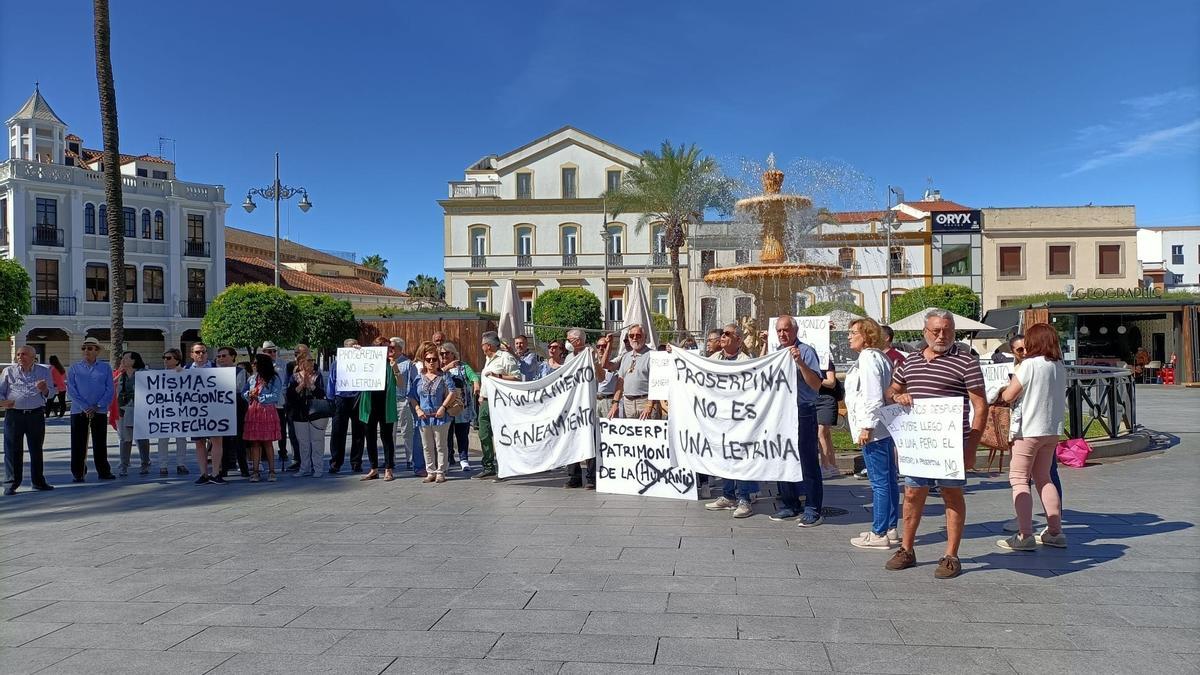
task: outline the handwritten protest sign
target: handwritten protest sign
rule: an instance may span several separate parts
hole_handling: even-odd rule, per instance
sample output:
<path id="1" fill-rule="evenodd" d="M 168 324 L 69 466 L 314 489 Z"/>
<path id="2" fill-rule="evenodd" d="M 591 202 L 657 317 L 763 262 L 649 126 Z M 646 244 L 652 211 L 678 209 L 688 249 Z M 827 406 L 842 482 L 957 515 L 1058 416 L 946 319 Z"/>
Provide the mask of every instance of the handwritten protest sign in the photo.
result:
<path id="1" fill-rule="evenodd" d="M 671 353 L 654 351 L 649 356 L 650 362 L 649 366 L 648 395 L 648 400 L 664 401 L 668 399 L 671 376 Z"/>
<path id="2" fill-rule="evenodd" d="M 814 316 L 792 317 L 797 324 L 798 328 L 797 338 L 802 342 L 812 347 L 816 352 L 822 368 L 828 367 L 831 355 L 830 344 L 830 316 Z M 776 328 L 776 317 L 771 317 L 768 324 L 768 351 L 776 351 L 780 344 Z"/>
<path id="3" fill-rule="evenodd" d="M 339 348 L 337 352 L 336 375 L 336 384 L 338 391 L 379 391 L 385 389 L 385 381 L 387 366 L 387 347 L 349 348 Z"/>
<path id="4" fill-rule="evenodd" d="M 998 363 L 994 364 L 981 364 L 981 368 L 985 384 L 986 396 L 988 403 L 990 404 L 995 402 L 1000 392 L 1008 383 L 1010 377 L 1014 371 L 1014 365 L 1011 363 Z"/>
<path id="5" fill-rule="evenodd" d="M 672 376 L 669 399 L 669 433 L 678 464 L 695 472 L 739 480 L 800 481 L 802 475 L 799 455 L 796 392 L 798 372 L 786 349 L 758 359 L 743 361 L 713 361 L 687 351 L 672 350 Z"/>
<path id="6" fill-rule="evenodd" d="M 911 407 L 892 405 L 883 408 L 882 413 L 884 421 L 895 443 L 898 460 L 898 473 L 906 476 L 943 479 L 966 479 L 963 449 L 962 409 L 963 401 L 958 396 L 933 398 L 914 399 Z"/>
<path id="7" fill-rule="evenodd" d="M 597 492 L 695 500 L 697 496 L 695 473 L 675 465 L 669 441 L 668 421 L 621 419 L 600 419 L 599 423 L 600 431 L 599 459 L 597 465 Z"/>
<path id="8" fill-rule="evenodd" d="M 236 434 L 236 368 L 201 368 L 178 371 L 154 370 L 139 370 L 135 376 L 134 436 L 136 440 L 191 436 L 223 436 Z"/>
<path id="9" fill-rule="evenodd" d="M 530 382 L 505 381 L 491 378 L 489 397 L 493 441 L 499 466 L 498 476 L 505 477 L 537 473 L 595 457 L 597 431 L 595 406 L 597 382 L 593 356 L 589 348 L 585 358 L 573 358 L 546 377 Z"/>

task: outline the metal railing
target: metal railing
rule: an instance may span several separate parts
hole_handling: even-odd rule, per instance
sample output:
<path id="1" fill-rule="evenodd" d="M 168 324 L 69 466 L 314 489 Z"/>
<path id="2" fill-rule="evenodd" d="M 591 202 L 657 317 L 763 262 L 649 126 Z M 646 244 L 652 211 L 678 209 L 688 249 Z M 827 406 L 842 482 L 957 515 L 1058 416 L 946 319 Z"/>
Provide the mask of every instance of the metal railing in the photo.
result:
<path id="1" fill-rule="evenodd" d="M 203 318 L 210 303 L 202 300 L 184 300 L 179 302 L 179 315 L 186 318 Z"/>
<path id="2" fill-rule="evenodd" d="M 193 257 L 211 257 L 210 252 L 210 247 L 209 242 L 205 241 L 188 239 L 184 243 L 184 248 L 183 255 Z"/>
<path id="3" fill-rule="evenodd" d="M 562 254 L 562 267 L 578 267 L 578 258 L 577 254 Z"/>
<path id="4" fill-rule="evenodd" d="M 533 266 L 532 255 L 528 254 L 519 254 L 517 257 L 517 268 L 530 268 Z"/>
<path id="5" fill-rule="evenodd" d="M 1133 373 L 1127 368 L 1113 367 L 1068 365 L 1067 416 L 1067 432 L 1070 438 L 1084 438 L 1093 424 L 1099 424 L 1110 438 L 1117 438 L 1123 424 L 1126 431 L 1136 429 L 1136 391 Z"/>
<path id="6" fill-rule="evenodd" d="M 32 229 L 33 245 L 43 246 L 64 247 L 64 233 L 61 228 L 45 225 L 35 225 Z"/>
<path id="7" fill-rule="evenodd" d="M 617 266 L 623 266 L 623 253 L 607 253 L 607 263 L 610 267 Z"/>
<path id="8" fill-rule="evenodd" d="M 477 269 L 486 269 L 486 256 L 482 255 L 471 255 L 471 267 Z"/>
<path id="9" fill-rule="evenodd" d="M 656 267 L 667 266 L 669 263 L 669 254 L 666 252 L 654 252 L 652 255 L 652 259 L 651 264 Z"/>
<path id="10" fill-rule="evenodd" d="M 77 305 L 76 298 L 56 295 L 34 295 L 31 299 L 32 315 L 49 316 L 74 316 L 77 312 Z"/>

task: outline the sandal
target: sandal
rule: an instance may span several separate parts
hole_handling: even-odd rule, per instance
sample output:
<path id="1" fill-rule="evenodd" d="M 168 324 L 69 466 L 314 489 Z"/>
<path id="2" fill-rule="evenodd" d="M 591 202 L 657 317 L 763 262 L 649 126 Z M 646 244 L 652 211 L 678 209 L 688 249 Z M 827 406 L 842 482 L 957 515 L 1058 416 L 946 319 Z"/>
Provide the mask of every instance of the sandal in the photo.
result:
<path id="1" fill-rule="evenodd" d="M 260 475 L 258 471 L 254 471 L 251 475 L 248 482 L 255 483 L 260 482 Z"/>
<path id="2" fill-rule="evenodd" d="M 267 482 L 276 482 L 276 472 L 272 471 L 268 473 Z"/>
<path id="3" fill-rule="evenodd" d="M 378 471 L 372 467 L 369 472 L 360 478 L 360 481 L 364 481 L 376 479 L 379 477 Z"/>
<path id="4" fill-rule="evenodd" d="M 386 469 L 385 471 L 383 480 L 386 482 L 390 482 L 394 480 L 394 475 L 392 469 Z"/>

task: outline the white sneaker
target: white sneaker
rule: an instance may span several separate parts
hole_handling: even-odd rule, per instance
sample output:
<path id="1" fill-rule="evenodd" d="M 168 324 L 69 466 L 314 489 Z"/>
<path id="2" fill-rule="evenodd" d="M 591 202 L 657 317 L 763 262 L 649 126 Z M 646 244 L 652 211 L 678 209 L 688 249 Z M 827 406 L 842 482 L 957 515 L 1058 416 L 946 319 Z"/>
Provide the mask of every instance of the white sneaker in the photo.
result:
<path id="1" fill-rule="evenodd" d="M 460 463 L 460 469 L 463 471 L 467 471 L 470 469 L 470 465 L 468 461 L 463 459 Z"/>
<path id="2" fill-rule="evenodd" d="M 869 477 L 867 469 L 864 468 L 854 474 L 855 478 L 861 480 L 867 480 Z"/>
<path id="3" fill-rule="evenodd" d="M 900 534 L 896 527 L 891 529 L 887 530 L 886 535 L 887 540 L 892 544 L 901 544 L 901 539 Z"/>
<path id="4" fill-rule="evenodd" d="M 753 508 L 749 501 L 739 501 L 736 508 L 733 513 L 732 516 L 739 519 L 744 518 L 750 518 L 753 514 Z"/>
<path id="5" fill-rule="evenodd" d="M 850 543 L 855 547 L 867 549 L 877 549 L 886 550 L 892 548 L 893 545 L 886 535 L 882 536 L 870 531 L 860 533 L 860 536 L 850 540 Z"/>
<path id="6" fill-rule="evenodd" d="M 739 504 L 735 501 L 722 496 L 715 501 L 705 505 L 706 510 L 732 510 Z"/>

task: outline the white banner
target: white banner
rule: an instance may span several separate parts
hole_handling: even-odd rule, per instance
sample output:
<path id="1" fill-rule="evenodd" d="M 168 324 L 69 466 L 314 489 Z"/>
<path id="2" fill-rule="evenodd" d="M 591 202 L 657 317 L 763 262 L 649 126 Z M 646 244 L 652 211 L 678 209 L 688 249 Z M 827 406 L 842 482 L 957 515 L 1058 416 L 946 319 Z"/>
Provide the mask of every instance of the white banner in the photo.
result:
<path id="1" fill-rule="evenodd" d="M 491 424 L 500 477 L 534 474 L 594 457 L 597 431 L 595 409 L 597 381 L 593 357 L 589 348 L 582 357 L 572 358 L 548 376 L 532 382 L 515 382 L 490 378 L 489 397 Z"/>
<path id="2" fill-rule="evenodd" d="M 1014 371 L 1014 363 L 998 363 L 996 364 L 981 364 L 981 368 L 985 384 L 986 397 L 989 404 L 995 403 L 1000 392 L 1008 383 L 1010 378 Z"/>
<path id="3" fill-rule="evenodd" d="M 882 409 L 882 415 L 895 444 L 898 461 L 898 474 L 906 476 L 942 479 L 965 479 L 962 419 L 964 402 L 958 397 L 939 397 L 935 398 L 914 399 L 911 408 L 893 404 Z"/>
<path id="4" fill-rule="evenodd" d="M 797 338 L 802 342 L 809 345 L 816 351 L 819 363 L 823 369 L 828 367 L 831 355 L 830 344 L 830 316 L 811 316 L 791 317 L 796 321 L 798 328 Z M 768 327 L 768 352 L 775 352 L 779 347 L 779 340 L 775 327 L 776 317 L 770 317 Z"/>
<path id="5" fill-rule="evenodd" d="M 345 348 L 337 348 L 336 379 L 336 387 L 339 392 L 352 391 L 384 391 L 387 366 L 387 347 L 381 347 Z"/>
<path id="6" fill-rule="evenodd" d="M 664 401 L 668 400 L 670 388 L 672 363 L 670 353 L 656 351 L 649 354 L 648 400 Z"/>
<path id="7" fill-rule="evenodd" d="M 802 476 L 799 453 L 796 393 L 798 374 L 796 366 L 787 350 L 774 352 L 767 356 L 747 361 L 713 361 L 685 350 L 672 350 L 672 377 L 669 401 L 669 428 L 671 442 L 679 465 L 695 472 L 739 480 L 800 481 Z"/>
<path id="8" fill-rule="evenodd" d="M 138 440 L 190 436 L 206 437 L 237 435 L 236 400 L 236 368 L 222 368 L 198 368 L 179 371 L 155 370 L 139 370 L 135 376 L 135 393 L 133 438 Z"/>
<path id="9" fill-rule="evenodd" d="M 600 440 L 596 487 L 598 492 L 691 500 L 697 499 L 696 478 L 694 473 L 678 466 L 671 450 L 667 421 L 626 419 L 599 419 Z"/>

